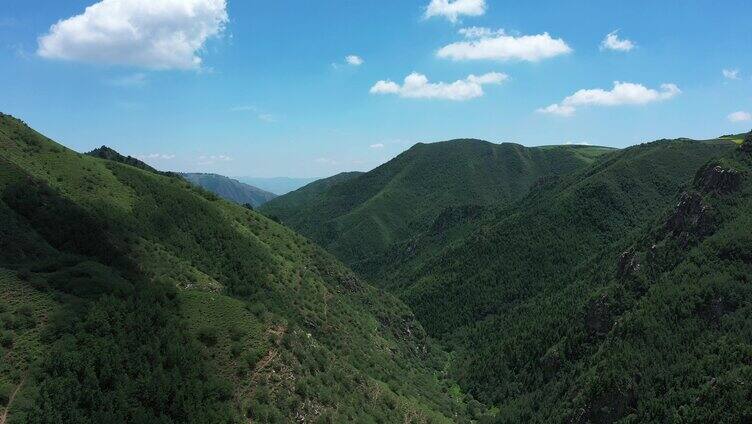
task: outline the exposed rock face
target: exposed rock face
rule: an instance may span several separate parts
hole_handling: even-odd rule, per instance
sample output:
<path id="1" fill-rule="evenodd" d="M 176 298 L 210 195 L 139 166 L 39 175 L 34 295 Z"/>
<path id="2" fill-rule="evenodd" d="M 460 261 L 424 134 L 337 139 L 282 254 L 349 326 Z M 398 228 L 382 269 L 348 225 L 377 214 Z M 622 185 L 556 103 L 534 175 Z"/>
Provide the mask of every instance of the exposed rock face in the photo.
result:
<path id="1" fill-rule="evenodd" d="M 641 266 L 640 260 L 635 252 L 629 251 L 625 251 L 620 255 L 617 270 L 617 276 L 621 278 L 627 277 L 631 276 L 635 274 L 640 270 Z"/>
<path id="2" fill-rule="evenodd" d="M 665 225 L 665 230 L 678 239 L 683 247 L 687 246 L 691 240 L 704 238 L 712 232 L 712 220 L 711 213 L 712 209 L 703 200 L 701 195 L 696 192 L 685 192 L 681 197 L 679 202 L 676 206 L 674 212 L 668 219 Z"/>
<path id="3" fill-rule="evenodd" d="M 722 194 L 728 194 L 737 190 L 741 182 L 742 178 L 741 173 L 733 169 L 725 169 L 718 165 L 712 166 L 702 167 L 695 178 L 695 187 L 705 193 Z"/>

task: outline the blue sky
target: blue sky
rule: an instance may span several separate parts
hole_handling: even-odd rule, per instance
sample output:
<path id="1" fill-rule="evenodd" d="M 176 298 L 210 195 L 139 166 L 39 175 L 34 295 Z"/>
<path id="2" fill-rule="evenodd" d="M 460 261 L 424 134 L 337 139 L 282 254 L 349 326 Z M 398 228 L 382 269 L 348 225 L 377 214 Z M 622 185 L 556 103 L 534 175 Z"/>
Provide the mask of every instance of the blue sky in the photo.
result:
<path id="1" fill-rule="evenodd" d="M 665 137 L 705 138 L 752 129 L 752 1 L 556 1 L 512 2 L 496 0 L 432 0 L 399 0 L 365 1 L 141 0 L 104 0 L 96 13 L 84 11 L 97 1 L 3 0 L 0 10 L 0 111 L 18 116 L 50 137 L 80 152 L 106 143 L 126 154 L 137 155 L 161 169 L 213 172 L 234 176 L 326 176 L 345 170 L 369 170 L 416 143 L 467 137 L 529 145 L 584 143 L 621 147 Z M 107 30 L 124 23 L 147 38 L 121 39 L 122 32 Z M 52 24 L 77 16 L 84 18 L 51 29 Z M 189 2 L 197 8 L 184 17 L 179 13 Z M 357 66 L 346 61 L 349 54 L 363 60 Z M 402 82 L 411 73 L 419 74 L 406 86 Z M 608 49 L 603 41 L 613 32 Z"/>

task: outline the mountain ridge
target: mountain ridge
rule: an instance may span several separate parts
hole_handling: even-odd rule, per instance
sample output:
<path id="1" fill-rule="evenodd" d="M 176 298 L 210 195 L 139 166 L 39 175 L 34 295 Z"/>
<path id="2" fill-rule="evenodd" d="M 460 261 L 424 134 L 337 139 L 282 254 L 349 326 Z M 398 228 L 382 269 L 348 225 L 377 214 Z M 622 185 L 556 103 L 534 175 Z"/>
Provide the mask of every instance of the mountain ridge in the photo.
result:
<path id="1" fill-rule="evenodd" d="M 320 186 L 315 190 L 294 192 L 276 199 L 261 208 L 262 212 L 279 217 L 283 222 L 326 247 L 351 266 L 383 252 L 393 243 L 408 238 L 435 218 L 434 204 L 453 206 L 472 201 L 481 205 L 496 202 L 509 202 L 523 195 L 537 180 L 545 175 L 563 173 L 590 162 L 611 149 L 583 146 L 564 146 L 553 148 L 528 148 L 512 143 L 496 144 L 476 139 L 459 139 L 440 143 L 417 144 L 390 161 L 369 172 L 352 176 L 345 181 L 337 181 L 325 187 Z M 436 164 L 443 164 L 441 169 L 436 169 Z"/>
<path id="2" fill-rule="evenodd" d="M 243 205 L 247 204 L 255 208 L 277 197 L 277 195 L 231 178 L 221 175 L 213 173 L 180 173 L 180 175 L 188 181 L 205 189 L 215 194 L 224 199 Z"/>
<path id="3" fill-rule="evenodd" d="M 72 152 L 5 114 L 0 119 L 0 262 L 1 353 L 10 360 L 0 363 L 0 394 L 4 397 L 20 389 L 9 411 L 10 422 L 238 422 L 287 422 L 298 419 L 332 421 L 404 421 L 406 417 L 432 422 L 467 422 L 485 414 L 484 406 L 463 394 L 442 372 L 448 356 L 427 337 L 405 304 L 361 280 L 330 255 L 298 235 L 255 212 L 226 201 L 173 175 L 162 175 L 117 162 Z"/>

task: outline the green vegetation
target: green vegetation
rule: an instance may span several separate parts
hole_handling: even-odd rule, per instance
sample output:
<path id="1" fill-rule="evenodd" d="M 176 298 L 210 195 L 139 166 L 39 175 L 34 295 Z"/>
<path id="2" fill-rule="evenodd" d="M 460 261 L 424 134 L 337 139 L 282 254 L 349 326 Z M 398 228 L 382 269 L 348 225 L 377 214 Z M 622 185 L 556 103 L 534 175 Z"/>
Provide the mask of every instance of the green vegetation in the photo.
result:
<path id="1" fill-rule="evenodd" d="M 543 177 L 565 174 L 589 163 L 612 149 L 581 146 L 563 146 L 543 148 L 528 148 L 513 144 L 494 144 L 477 140 L 456 140 L 433 144 L 418 144 L 389 162 L 365 174 L 344 174 L 319 182 L 271 201 L 262 207 L 262 213 L 280 218 L 282 222 L 319 243 L 356 270 L 361 271 L 373 257 L 383 254 L 391 245 L 405 240 L 426 229 L 444 208 L 467 204 L 484 205 L 513 202 L 525 195 L 530 188 Z"/>
<path id="2" fill-rule="evenodd" d="M 426 335 L 407 307 L 394 297 L 367 285 L 325 252 L 298 235 L 251 210 L 224 201 L 174 175 L 163 175 L 126 164 L 75 153 L 39 135 L 17 119 L 0 115 L 0 312 L 3 318 L 2 351 L 11 360 L 0 367 L 0 400 L 9 405 L 10 422 L 248 422 L 289 422 L 301 419 L 316 422 L 464 422 L 486 414 L 482 405 L 457 390 L 444 372 L 449 358 Z"/>
<path id="3" fill-rule="evenodd" d="M 360 270 L 361 278 L 316 245 L 250 208 L 230 203 L 174 174 L 160 174 L 109 153 L 106 159 L 78 154 L 52 142 L 11 117 L 0 114 L 0 355 L 0 403 L 12 422 L 319 422 L 414 423 L 465 422 L 536 423 L 751 422 L 752 410 L 752 133 L 705 141 L 663 140 L 622 150 L 569 146 L 525 147 L 468 140 L 417 146 L 368 174 L 349 173 L 322 180 L 269 203 L 263 211 L 311 235 Z"/>
<path id="4" fill-rule="evenodd" d="M 209 191 L 226 200 L 237 203 L 241 205 L 249 205 L 255 208 L 260 206 L 278 196 L 277 195 L 223 176 L 215 174 L 195 173 L 184 173 L 179 174 L 188 181 Z"/>
<path id="5" fill-rule="evenodd" d="M 750 378 L 752 374 L 752 310 L 750 302 L 752 199 L 752 133 L 707 141 L 663 140 L 591 157 L 587 164 L 536 181 L 517 201 L 499 197 L 496 203 L 433 204 L 434 219 L 382 252 L 353 263 L 361 273 L 406 300 L 430 335 L 439 338 L 453 353 L 449 370 L 463 389 L 497 410 L 494 422 L 746 422 L 752 419 Z M 319 208 L 335 194 L 324 192 L 311 202 Z M 294 227 L 305 220 L 274 211 Z M 340 256 L 336 237 L 328 246 Z M 343 184 L 329 190 L 342 196 Z M 380 198 L 379 207 L 395 206 Z M 369 191 L 360 186 L 352 195 Z M 305 213 L 308 204 L 295 205 Z"/>

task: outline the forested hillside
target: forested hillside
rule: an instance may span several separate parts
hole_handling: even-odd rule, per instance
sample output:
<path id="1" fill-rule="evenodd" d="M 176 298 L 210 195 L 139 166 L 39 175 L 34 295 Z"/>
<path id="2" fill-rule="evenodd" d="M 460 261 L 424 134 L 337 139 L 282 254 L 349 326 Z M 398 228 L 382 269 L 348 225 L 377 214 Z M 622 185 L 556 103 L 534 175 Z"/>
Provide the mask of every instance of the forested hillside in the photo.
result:
<path id="1" fill-rule="evenodd" d="M 454 204 L 419 200 L 408 204 L 427 205 L 435 217 L 379 254 L 368 254 L 353 262 L 361 274 L 406 300 L 430 335 L 438 338 L 453 352 L 450 372 L 465 390 L 497 409 L 496 422 L 527 422 L 746 422 L 752 419 L 752 387 L 752 307 L 750 302 L 752 202 L 752 136 L 740 135 L 705 141 L 662 140 L 600 155 L 572 168 L 519 185 L 510 174 L 504 193 L 517 183 L 519 198 L 499 196 L 498 203 L 458 202 Z M 351 216 L 360 216 L 363 226 L 373 227 L 360 213 L 391 205 L 381 187 L 388 184 L 367 185 L 369 173 L 298 200 L 290 225 L 318 220 L 334 199 L 353 207 Z M 346 233 L 331 232 L 330 250 L 348 260 L 354 259 L 341 251 L 337 237 L 347 238 L 360 227 L 354 223 Z M 434 157 L 433 168 L 441 169 L 446 160 Z M 368 198 L 365 203 L 344 201 L 357 196 Z M 416 187 L 398 192 L 420 193 Z M 288 201 L 283 196 L 274 206 Z M 425 183 L 410 181 L 419 188 Z"/>
<path id="2" fill-rule="evenodd" d="M 440 338 L 457 354 L 453 370 L 464 388 L 500 410 L 500 422 L 719 422 L 744 422 L 752 417 L 746 408 L 728 410 L 721 405 L 737 404 L 752 394 L 745 385 L 752 362 L 752 336 L 749 283 L 752 267 L 747 256 L 752 200 L 751 157 L 729 140 L 701 142 L 681 140 L 654 142 L 611 154 L 590 166 L 537 186 L 519 204 L 485 212 L 474 220 L 458 220 L 456 225 L 441 225 L 395 249 L 373 268 L 377 277 L 408 302 L 430 334 Z"/>
<path id="3" fill-rule="evenodd" d="M 286 224 L 325 247 L 343 261 L 358 269 L 366 262 L 388 250 L 391 245 L 405 240 L 426 229 L 444 208 L 472 203 L 479 206 L 491 204 L 508 204 L 524 196 L 532 186 L 543 177 L 565 174 L 591 162 L 612 149 L 583 146 L 562 146 L 539 148 L 528 148 L 514 144 L 495 144 L 478 140 L 455 140 L 430 144 L 418 144 L 387 163 L 365 174 L 344 174 L 321 183 L 317 183 L 276 199 L 262 208 L 263 213 L 278 217 Z"/>
<path id="4" fill-rule="evenodd" d="M 250 210 L 225 201 L 176 177 L 77 153 L 55 143 L 8 115 L 0 115 L 0 356 L 0 405 L 4 406 L 10 422 L 157 422 L 161 423 L 276 422 L 463 422 L 484 415 L 484 406 L 464 395 L 444 372 L 449 357 L 432 343 L 407 307 L 396 298 L 371 287 L 328 254 L 304 238 Z"/>
<path id="5" fill-rule="evenodd" d="M 191 183 L 203 188 L 226 200 L 256 208 L 277 197 L 277 195 L 227 177 L 215 174 L 199 173 L 180 173 L 181 176 Z"/>

